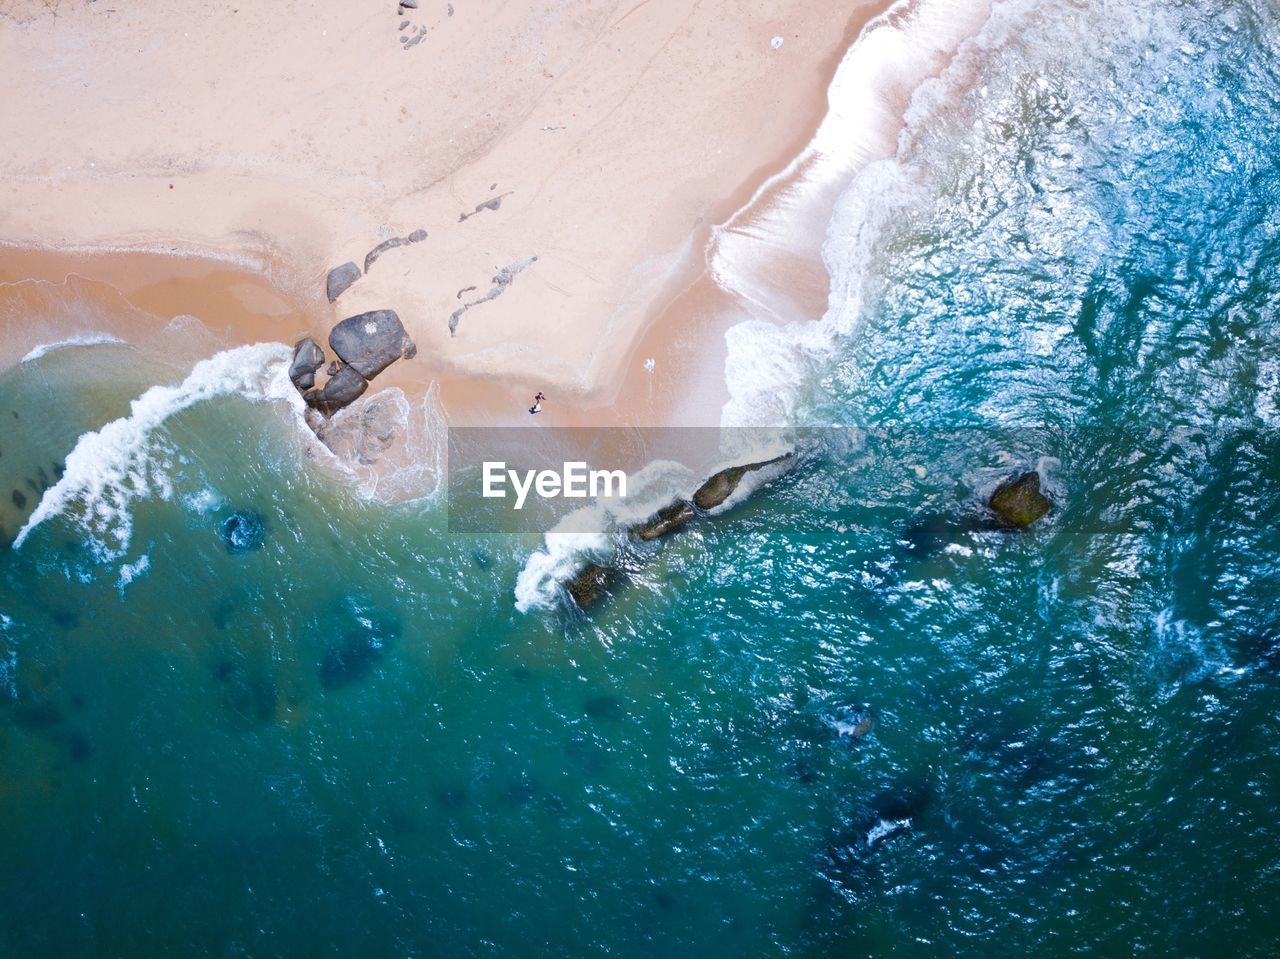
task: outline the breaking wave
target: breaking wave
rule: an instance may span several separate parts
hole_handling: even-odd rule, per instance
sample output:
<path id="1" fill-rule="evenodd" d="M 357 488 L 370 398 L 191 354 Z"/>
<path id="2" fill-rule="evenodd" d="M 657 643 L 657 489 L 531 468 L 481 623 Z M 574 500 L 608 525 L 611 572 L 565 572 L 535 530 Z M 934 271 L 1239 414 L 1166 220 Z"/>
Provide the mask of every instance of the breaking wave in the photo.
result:
<path id="1" fill-rule="evenodd" d="M 132 402 L 129 414 L 81 436 L 66 459 L 65 473 L 43 496 L 14 541 L 15 550 L 21 547 L 34 529 L 54 516 L 65 515 L 82 529 L 101 559 L 119 558 L 128 550 L 132 531 L 131 507 L 139 499 L 152 496 L 168 497 L 173 493 L 169 477 L 169 449 L 159 434 L 167 419 L 192 406 L 216 397 L 237 394 L 254 401 L 285 401 L 300 415 L 304 404 L 287 377 L 291 349 L 279 343 L 262 343 L 232 348 L 198 362 L 180 384 L 153 386 Z"/>
<path id="2" fill-rule="evenodd" d="M 117 344 L 125 344 L 124 340 L 109 334 L 85 334 L 70 337 L 53 342 L 40 344 L 31 349 L 22 359 L 23 363 L 33 362 L 56 350 L 72 347 Z"/>

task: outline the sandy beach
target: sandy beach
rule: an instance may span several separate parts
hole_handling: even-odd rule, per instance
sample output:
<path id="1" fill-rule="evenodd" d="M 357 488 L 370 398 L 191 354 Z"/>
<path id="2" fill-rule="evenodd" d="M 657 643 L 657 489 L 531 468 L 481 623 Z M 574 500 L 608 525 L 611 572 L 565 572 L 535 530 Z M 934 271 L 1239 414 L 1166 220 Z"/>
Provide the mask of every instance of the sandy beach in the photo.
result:
<path id="1" fill-rule="evenodd" d="M 826 90 L 839 59 L 878 5 L 854 3 L 834 17 L 826 3 L 679 4 L 658 1 L 549 6 L 524 1 L 488 6 L 428 2 L 399 14 L 395 4 L 298 3 L 189 10 L 161 4 L 11 2 L 0 6 L 0 75 L 7 85 L 0 240 L 11 245 L 0 266 L 0 281 L 60 281 L 73 272 L 155 317 L 192 313 L 225 342 L 323 337 L 334 321 L 367 309 L 395 308 L 419 346 L 418 359 L 395 366 L 380 383 L 419 387 L 438 380 L 452 417 L 472 422 L 505 421 L 522 411 L 523 396 L 541 388 L 555 397 L 558 422 L 662 421 L 681 400 L 682 416 L 717 422 L 719 365 L 695 410 L 676 385 L 698 382 L 698 363 L 716 364 L 718 290 L 705 274 L 711 228 L 725 221 L 808 143 L 826 111 Z M 423 241 L 390 249 L 332 306 L 323 295 L 327 270 L 418 229 L 428 233 Z M 449 317 L 490 291 L 500 269 L 521 266 L 496 297 Z M 13 351 L 25 342 L 8 319 Z"/>

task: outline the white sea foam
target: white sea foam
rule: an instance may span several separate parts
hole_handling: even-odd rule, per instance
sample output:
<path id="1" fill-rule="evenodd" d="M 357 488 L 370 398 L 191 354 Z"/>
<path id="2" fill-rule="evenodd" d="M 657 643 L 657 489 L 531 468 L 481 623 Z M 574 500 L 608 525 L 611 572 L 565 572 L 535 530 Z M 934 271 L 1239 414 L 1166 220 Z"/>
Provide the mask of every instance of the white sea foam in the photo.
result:
<path id="1" fill-rule="evenodd" d="M 187 511 L 198 516 L 206 516 L 214 513 L 224 508 L 227 504 L 226 498 L 216 490 L 209 486 L 200 490 L 184 495 L 181 500 L 182 504 Z"/>
<path id="2" fill-rule="evenodd" d="M 151 561 L 148 554 L 144 554 L 132 563 L 125 563 L 121 565 L 117 584 L 117 588 L 122 597 L 127 587 L 151 569 Z"/>
<path id="3" fill-rule="evenodd" d="M 9 633 L 13 625 L 13 619 L 4 613 L 0 613 L 0 640 L 6 640 L 0 647 L 0 695 L 9 699 L 17 699 L 17 669 L 18 661 L 16 645 L 8 640 Z"/>
<path id="4" fill-rule="evenodd" d="M 956 48 L 979 29 L 989 14 L 989 0 L 904 0 L 868 24 L 843 59 L 828 90 L 828 112 L 811 142 L 788 166 L 763 184 L 739 212 L 714 231 L 708 260 L 712 278 L 741 301 L 749 317 L 728 330 L 725 378 L 730 398 L 722 410 L 721 423 L 725 427 L 793 425 L 802 384 L 808 379 L 814 357 L 828 354 L 857 319 L 864 263 L 881 228 L 918 189 L 892 159 L 906 106 L 923 81 L 945 69 Z M 529 557 L 516 582 L 516 605 L 521 611 L 554 606 L 559 585 L 591 559 L 602 557 L 613 547 L 613 536 L 623 525 L 621 518 L 595 506 L 576 512 L 546 534 L 546 545 Z M 832 268 L 828 310 L 820 323 L 805 315 L 789 292 L 797 272 L 804 273 L 806 257 L 814 273 L 820 253 Z M 688 473 L 683 486 L 643 500 L 631 523 L 646 518 L 676 495 L 689 496 L 694 488 Z M 750 473 L 722 509 L 730 509 L 780 470 Z M 766 455 L 729 451 L 724 466 L 769 458 L 787 450 L 777 448 Z M 832 210 L 839 198 L 843 214 L 832 224 Z"/>
<path id="5" fill-rule="evenodd" d="M 908 104 L 929 77 L 956 69 L 952 54 L 981 27 L 989 12 L 988 0 L 904 0 L 868 24 L 843 59 L 828 90 L 828 112 L 810 144 L 784 170 L 763 185 L 747 206 L 716 232 L 710 266 L 717 283 L 747 303 L 751 317 L 727 331 L 726 383 L 730 396 L 720 416 L 723 425 L 783 425 L 792 422 L 799 396 L 815 356 L 827 354 L 835 337 L 848 334 L 850 322 L 857 317 L 863 268 L 875 236 L 914 185 L 892 161 Z M 815 238 L 825 236 L 822 252 L 832 279 L 827 311 L 820 323 L 805 314 L 788 293 L 791 283 L 779 280 L 779 262 L 790 276 L 815 268 Z M 838 198 L 847 211 L 833 222 L 830 216 Z"/>
<path id="6" fill-rule="evenodd" d="M 44 494 L 13 544 L 20 549 L 33 529 L 50 518 L 67 512 L 80 526 L 101 559 L 117 558 L 127 550 L 132 532 L 131 505 L 143 497 L 172 495 L 164 446 L 157 434 L 169 417 L 205 400 L 235 393 L 252 400 L 283 400 L 300 415 L 303 401 L 288 379 L 287 369 L 292 350 L 280 343 L 261 343 L 228 349 L 197 363 L 181 384 L 154 386 L 132 402 L 130 414 L 109 423 L 97 431 L 83 434 L 67 458 L 63 477 Z"/>
<path id="7" fill-rule="evenodd" d="M 869 829 L 866 838 L 866 848 L 871 848 L 881 841 L 906 830 L 911 827 L 911 818 L 895 819 L 881 819 Z"/>
<path id="8" fill-rule="evenodd" d="M 741 438 L 752 431 L 726 431 L 737 438 L 726 458 L 709 469 L 696 473 L 684 464 L 668 460 L 655 460 L 628 477 L 628 497 L 623 501 L 599 500 L 567 515 L 545 535 L 544 546 L 530 556 L 518 576 L 515 591 L 517 609 L 522 612 L 555 606 L 560 584 L 578 572 L 589 561 L 607 559 L 616 549 L 624 530 L 646 520 L 678 498 L 690 501 L 696 489 L 711 475 L 730 466 L 776 458 L 793 451 L 792 443 L 783 443 L 777 431 L 764 431 L 751 442 L 744 443 Z M 785 462 L 745 474 L 732 494 L 710 513 L 714 515 L 730 509 L 790 467 Z"/>
<path id="9" fill-rule="evenodd" d="M 325 448 L 334 456 L 335 462 L 349 477 L 362 497 L 389 502 L 403 502 L 432 497 L 444 488 L 447 421 L 440 399 L 438 385 L 433 382 L 416 407 L 399 387 L 369 394 L 334 415 L 322 428 L 319 435 Z"/>
<path id="10" fill-rule="evenodd" d="M 518 576 L 515 588 L 516 608 L 522 613 L 537 608 L 552 608 L 556 603 L 560 584 L 578 571 L 587 561 L 604 558 L 615 548 L 615 532 L 645 519 L 680 495 L 689 495 L 695 476 L 685 465 L 667 460 L 657 460 L 628 477 L 628 496 L 622 502 L 602 499 L 568 514 L 545 535 L 543 548 L 534 552 L 526 562 Z"/>
<path id="11" fill-rule="evenodd" d="M 22 364 L 35 361 L 54 351 L 70 347 L 102 345 L 107 344 L 122 344 L 126 341 L 109 334 L 90 333 L 73 336 L 49 343 L 40 344 L 31 349 L 22 359 Z"/>

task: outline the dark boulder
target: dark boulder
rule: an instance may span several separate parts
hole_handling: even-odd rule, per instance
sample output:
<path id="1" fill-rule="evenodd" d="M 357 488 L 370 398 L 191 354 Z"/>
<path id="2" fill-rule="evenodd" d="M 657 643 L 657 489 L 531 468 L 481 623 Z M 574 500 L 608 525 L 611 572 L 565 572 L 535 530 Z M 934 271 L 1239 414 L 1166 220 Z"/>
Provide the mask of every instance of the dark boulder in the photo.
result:
<path id="1" fill-rule="evenodd" d="M 367 381 L 351 367 L 344 363 L 340 365 L 337 373 L 329 378 L 322 389 L 309 391 L 304 398 L 309 405 L 324 414 L 329 415 L 353 402 L 365 392 L 368 386 Z"/>
<path id="2" fill-rule="evenodd" d="M 401 357 L 410 358 L 416 354 L 416 347 L 404 328 L 397 314 L 392 310 L 376 310 L 351 317 L 337 324 L 330 333 L 329 345 L 340 358 L 366 380 L 374 378 L 391 364 Z"/>
<path id="3" fill-rule="evenodd" d="M 727 468 L 711 476 L 694 494 L 693 501 L 698 508 L 706 510 L 719 506 L 733 493 L 746 475 L 787 460 L 791 454 L 786 454 L 771 460 Z"/>
<path id="4" fill-rule="evenodd" d="M 315 382 L 315 373 L 324 362 L 325 356 L 321 347 L 312 338 L 308 337 L 299 341 L 295 346 L 293 358 L 289 371 L 289 376 L 295 387 L 302 391 L 313 389 Z"/>
<path id="5" fill-rule="evenodd" d="M 219 531 L 229 553 L 235 555 L 242 554 L 261 547 L 265 538 L 265 525 L 261 516 L 253 510 L 235 512 L 221 524 Z"/>
<path id="6" fill-rule="evenodd" d="M 988 504 L 1002 527 L 1016 529 L 1025 528 L 1052 510 L 1052 504 L 1040 491 L 1040 476 L 1033 470 L 1020 475 L 998 487 L 991 496 Z"/>
<path id="7" fill-rule="evenodd" d="M 343 293 L 353 285 L 362 275 L 360 268 L 353 262 L 348 262 L 330 270 L 327 277 L 326 285 L 327 299 L 332 303 Z"/>
<path id="8" fill-rule="evenodd" d="M 630 532 L 637 539 L 643 541 L 651 541 L 679 530 L 695 517 L 694 511 L 686 502 L 677 499 L 659 511 L 654 518 L 631 528 Z"/>
<path id="9" fill-rule="evenodd" d="M 565 587 L 570 597 L 579 608 L 585 611 L 597 603 L 604 595 L 614 576 L 611 570 L 598 564 L 593 563 L 587 565 L 584 569 L 565 583 Z"/>

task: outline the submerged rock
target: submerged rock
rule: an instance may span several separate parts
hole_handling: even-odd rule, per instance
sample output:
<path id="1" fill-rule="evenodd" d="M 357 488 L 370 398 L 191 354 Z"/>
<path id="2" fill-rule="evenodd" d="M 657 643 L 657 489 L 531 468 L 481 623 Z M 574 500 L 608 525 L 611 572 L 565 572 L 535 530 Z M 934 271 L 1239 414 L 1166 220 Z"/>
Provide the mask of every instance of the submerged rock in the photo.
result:
<path id="1" fill-rule="evenodd" d="M 21 703 L 13 709 L 11 716 L 13 722 L 20 727 L 27 729 L 40 730 L 46 730 L 62 724 L 65 720 L 63 712 L 56 706 L 47 702 Z"/>
<path id="2" fill-rule="evenodd" d="M 695 513 L 688 503 L 677 499 L 659 511 L 654 518 L 631 528 L 630 532 L 636 538 L 642 541 L 651 541 L 679 530 L 695 517 Z"/>
<path id="3" fill-rule="evenodd" d="M 341 360 L 366 380 L 374 378 L 391 364 L 402 357 L 411 358 L 416 354 L 416 347 L 394 311 L 385 309 L 363 313 L 344 320 L 335 326 L 329 335 L 329 345 Z"/>
<path id="4" fill-rule="evenodd" d="M 331 414 L 353 402 L 365 392 L 368 386 L 367 380 L 351 367 L 344 363 L 339 365 L 338 371 L 328 379 L 323 389 L 309 391 L 304 397 L 308 405 L 327 415 Z"/>
<path id="5" fill-rule="evenodd" d="M 342 607 L 335 618 L 327 617 L 321 628 L 330 635 L 342 638 L 330 646 L 318 664 L 319 677 L 324 688 L 330 690 L 349 685 L 369 677 L 402 634 L 401 620 L 395 610 L 377 606 L 366 598 L 348 595 L 342 599 Z M 343 631 L 343 620 L 348 627 Z"/>
<path id="6" fill-rule="evenodd" d="M 316 434 L 326 446 L 345 460 L 354 460 L 364 465 L 372 465 L 380 459 L 402 434 L 400 413 L 393 395 L 382 393 L 373 397 L 361 408 L 353 407 L 317 426 Z"/>
<path id="7" fill-rule="evenodd" d="M 73 762 L 84 762 L 90 759 L 92 755 L 92 746 L 90 741 L 84 733 L 77 730 L 69 734 L 67 746 L 70 758 Z"/>
<path id="8" fill-rule="evenodd" d="M 327 299 L 332 303 L 362 276 L 360 268 L 353 262 L 348 262 L 330 270 L 327 277 L 326 285 Z"/>
<path id="9" fill-rule="evenodd" d="M 1028 471 L 1001 485 L 991 496 L 988 504 L 1002 526 L 1008 528 L 1025 528 L 1052 510 L 1052 503 L 1040 492 L 1040 477 L 1036 471 Z"/>
<path id="10" fill-rule="evenodd" d="M 584 705 L 584 712 L 589 717 L 597 720 L 618 721 L 626 716 L 621 703 L 616 696 L 608 695 L 603 695 L 588 699 Z"/>
<path id="11" fill-rule="evenodd" d="M 770 460 L 727 468 L 718 472 L 705 481 L 694 494 L 693 501 L 698 508 L 706 510 L 719 506 L 734 492 L 747 474 L 782 462 L 790 458 L 790 453 Z"/>
<path id="12" fill-rule="evenodd" d="M 570 597 L 579 608 L 585 611 L 597 603 L 604 595 L 614 576 L 613 571 L 599 564 L 591 563 L 564 584 Z"/>
<path id="13" fill-rule="evenodd" d="M 913 559 L 932 558 L 944 552 L 949 545 L 960 544 L 971 534 L 985 528 L 984 522 L 978 517 L 964 516 L 954 518 L 949 516 L 935 514 L 925 516 L 913 523 L 902 533 L 899 542 L 905 555 Z"/>
<path id="14" fill-rule="evenodd" d="M 849 709 L 842 710 L 830 721 L 831 728 L 841 737 L 856 741 L 868 735 L 874 729 L 874 721 L 870 709 L 866 707 L 857 707 Z"/>
<path id="15" fill-rule="evenodd" d="M 254 511 L 248 510 L 234 513 L 221 524 L 220 534 L 229 552 L 234 555 L 242 554 L 261 547 L 265 539 L 265 525 L 261 516 Z"/>
<path id="16" fill-rule="evenodd" d="M 308 337 L 301 340 L 295 345 L 293 358 L 289 371 L 289 376 L 295 387 L 301 391 L 310 390 L 315 384 L 315 373 L 324 362 L 325 355 L 321 347 L 312 338 Z"/>

